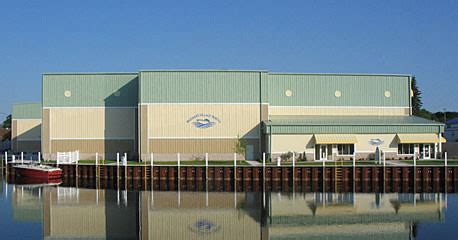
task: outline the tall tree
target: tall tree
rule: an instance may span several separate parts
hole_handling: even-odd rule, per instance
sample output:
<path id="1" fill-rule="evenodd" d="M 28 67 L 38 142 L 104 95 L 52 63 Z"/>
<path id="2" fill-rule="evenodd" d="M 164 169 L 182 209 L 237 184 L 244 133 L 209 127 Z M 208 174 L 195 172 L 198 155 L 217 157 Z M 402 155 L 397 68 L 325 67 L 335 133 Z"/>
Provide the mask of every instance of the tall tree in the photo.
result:
<path id="1" fill-rule="evenodd" d="M 413 94 L 412 99 L 412 111 L 413 115 L 417 115 L 415 116 L 421 115 L 422 102 L 422 98 L 421 96 L 422 92 L 420 90 L 417 85 L 417 82 L 415 77 L 416 76 L 412 77 L 412 82 L 411 82 Z"/>
<path id="2" fill-rule="evenodd" d="M 11 118 L 12 118 L 11 114 L 10 115 L 9 114 L 3 122 L 2 125 L 3 128 L 11 128 Z"/>

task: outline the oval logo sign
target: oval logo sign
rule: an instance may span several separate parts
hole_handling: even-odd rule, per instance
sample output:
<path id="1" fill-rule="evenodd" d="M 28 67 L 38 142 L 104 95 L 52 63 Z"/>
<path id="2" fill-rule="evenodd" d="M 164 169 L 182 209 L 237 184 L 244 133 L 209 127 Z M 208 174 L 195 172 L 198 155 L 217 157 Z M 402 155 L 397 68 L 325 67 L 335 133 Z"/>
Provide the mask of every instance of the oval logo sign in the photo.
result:
<path id="1" fill-rule="evenodd" d="M 188 119 L 186 122 L 191 124 L 195 127 L 200 129 L 204 129 L 213 127 L 215 124 L 220 123 L 221 123 L 221 120 L 217 117 L 211 114 L 205 114 L 199 113 L 201 114 L 196 114 Z"/>
<path id="2" fill-rule="evenodd" d="M 219 229 L 218 225 L 208 220 L 202 219 L 190 225 L 190 229 L 194 232 L 201 233 L 206 233 L 206 234 L 215 232 L 216 231 Z"/>

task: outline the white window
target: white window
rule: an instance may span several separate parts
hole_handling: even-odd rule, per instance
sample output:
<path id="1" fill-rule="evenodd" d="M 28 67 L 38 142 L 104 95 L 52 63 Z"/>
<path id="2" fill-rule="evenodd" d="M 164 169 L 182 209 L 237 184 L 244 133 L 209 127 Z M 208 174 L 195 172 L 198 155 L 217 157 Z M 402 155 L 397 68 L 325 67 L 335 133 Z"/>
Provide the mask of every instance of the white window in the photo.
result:
<path id="1" fill-rule="evenodd" d="M 338 151 L 338 155 L 353 155 L 354 153 L 354 144 L 339 144 L 337 145 Z"/>
<path id="2" fill-rule="evenodd" d="M 398 147 L 398 154 L 412 154 L 413 156 L 414 152 L 414 144 L 399 144 Z"/>

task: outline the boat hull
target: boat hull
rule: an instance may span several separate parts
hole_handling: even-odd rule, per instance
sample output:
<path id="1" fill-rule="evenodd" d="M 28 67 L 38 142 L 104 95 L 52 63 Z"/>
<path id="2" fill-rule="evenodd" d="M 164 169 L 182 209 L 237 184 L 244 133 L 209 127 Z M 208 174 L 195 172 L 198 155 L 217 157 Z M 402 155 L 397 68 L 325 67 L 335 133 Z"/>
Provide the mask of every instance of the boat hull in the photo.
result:
<path id="1" fill-rule="evenodd" d="M 37 169 L 17 168 L 15 168 L 16 173 L 18 177 L 25 178 L 31 178 L 36 179 L 43 180 L 60 179 L 62 175 L 62 170 L 58 169 L 50 171 L 45 171 Z"/>

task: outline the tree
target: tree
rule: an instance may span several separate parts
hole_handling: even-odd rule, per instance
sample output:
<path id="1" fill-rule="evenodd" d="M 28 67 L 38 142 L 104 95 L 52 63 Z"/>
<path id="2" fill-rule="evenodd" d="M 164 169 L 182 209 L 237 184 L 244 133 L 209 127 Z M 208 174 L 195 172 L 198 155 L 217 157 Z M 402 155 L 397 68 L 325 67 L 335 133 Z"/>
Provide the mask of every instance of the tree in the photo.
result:
<path id="1" fill-rule="evenodd" d="M 246 146 L 247 144 L 245 139 L 239 137 L 239 134 L 237 137 L 237 141 L 234 147 L 235 154 L 236 153 L 244 156 L 246 152 Z"/>
<path id="2" fill-rule="evenodd" d="M 422 99 L 421 95 L 422 93 L 420 89 L 418 88 L 416 78 L 414 77 L 412 77 L 412 82 L 411 82 L 413 94 L 412 99 L 412 113 L 417 116 L 421 114 L 422 103 Z"/>
<path id="3" fill-rule="evenodd" d="M 12 116 L 10 115 L 12 114 L 8 115 L 4 121 L 3 120 L 2 127 L 5 128 L 11 128 L 11 122 Z"/>

